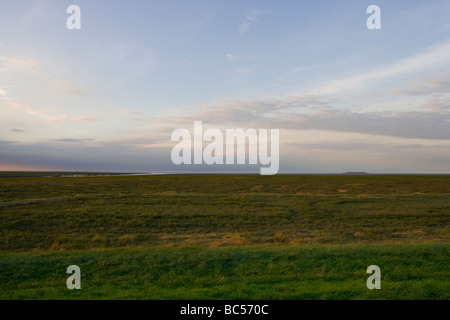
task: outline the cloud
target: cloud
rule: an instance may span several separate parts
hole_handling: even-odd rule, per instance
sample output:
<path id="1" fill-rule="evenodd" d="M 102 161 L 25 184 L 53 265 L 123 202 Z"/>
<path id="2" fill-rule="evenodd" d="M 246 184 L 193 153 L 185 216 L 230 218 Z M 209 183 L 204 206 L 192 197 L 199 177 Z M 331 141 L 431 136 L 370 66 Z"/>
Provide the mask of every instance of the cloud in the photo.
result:
<path id="1" fill-rule="evenodd" d="M 64 89 L 66 90 L 60 90 L 60 92 L 68 95 L 79 97 L 85 97 L 85 94 L 83 92 L 76 90 Z"/>
<path id="2" fill-rule="evenodd" d="M 279 99 L 274 99 L 239 101 L 223 101 L 214 105 L 200 107 L 189 115 L 171 119 L 171 124 L 189 124 L 196 120 L 201 120 L 209 124 L 221 126 L 228 125 L 239 127 L 279 128 L 297 130 L 316 130 L 357 133 L 404 138 L 434 139 L 441 140 L 450 139 L 450 110 L 438 113 L 425 108 L 421 111 L 408 111 L 396 112 L 392 111 L 374 112 L 355 112 L 347 108 L 336 108 L 333 100 L 321 100 L 313 96 L 294 96 L 283 100 Z"/>
<path id="3" fill-rule="evenodd" d="M 291 70 L 283 74 L 286 75 L 292 74 L 308 70 L 314 69 L 320 67 L 316 65 L 315 66 L 311 66 L 301 67 Z"/>
<path id="4" fill-rule="evenodd" d="M 122 114 L 129 114 L 142 115 L 142 113 L 140 112 L 135 111 L 130 109 L 127 109 L 123 110 L 118 111 Z"/>
<path id="5" fill-rule="evenodd" d="M 37 21 L 41 21 L 39 20 L 42 19 L 43 13 L 46 9 L 47 4 L 42 2 L 35 2 L 26 7 L 29 10 L 24 11 L 24 13 L 20 18 L 18 21 L 19 24 L 25 27 L 31 28 L 31 26 L 29 26 L 33 24 Z"/>
<path id="6" fill-rule="evenodd" d="M 53 82 L 55 82 L 56 89 L 58 92 L 72 96 L 81 97 L 87 97 L 87 94 L 80 89 L 78 85 L 71 81 L 66 80 L 62 79 L 57 79 Z"/>
<path id="7" fill-rule="evenodd" d="M 55 139 L 54 141 L 60 142 L 75 143 L 80 143 L 92 141 L 95 141 L 95 139 L 77 139 L 69 138 L 65 138 L 63 139 Z"/>
<path id="8" fill-rule="evenodd" d="M 42 119 L 46 122 L 61 122 L 67 120 L 67 114 L 59 114 L 54 112 L 56 111 L 49 109 L 42 109 L 33 107 L 27 104 L 28 105 L 15 101 L 8 98 L 3 98 L 4 101 L 12 107 L 11 110 L 23 111 L 33 116 L 38 117 Z"/>
<path id="9" fill-rule="evenodd" d="M 450 111 L 450 98 L 431 98 L 426 101 L 421 107 L 432 112 L 441 113 L 449 113 Z"/>
<path id="10" fill-rule="evenodd" d="M 42 67 L 39 61 L 35 59 L 23 56 L 19 56 L 11 57 L 0 56 L 0 62 L 3 62 L 4 66 L 11 69 L 19 70 L 31 73 L 37 73 Z"/>
<path id="11" fill-rule="evenodd" d="M 14 128 L 10 131 L 14 132 L 21 133 L 29 132 L 28 131 L 16 128 Z"/>
<path id="12" fill-rule="evenodd" d="M 73 117 L 72 120 L 75 121 L 99 121 L 101 116 L 102 115 L 85 115 L 87 116 Z"/>
<path id="13" fill-rule="evenodd" d="M 113 141 L 96 146 L 92 146 L 80 143 L 87 139 L 59 139 L 69 143 L 60 143 L 61 141 L 31 144 L 12 144 L 8 142 L 4 144 L 0 140 L 0 145 L 2 148 L 2 157 L 0 163 L 0 170 L 14 166 L 26 169 L 28 167 L 46 168 L 46 170 L 89 171 L 113 171 L 128 172 L 171 171 L 178 171 L 180 168 L 173 165 L 170 159 L 170 149 L 157 148 L 149 149 L 136 146 L 134 140 Z M 145 142 L 149 143 L 148 138 Z"/>
<path id="14" fill-rule="evenodd" d="M 0 140 L 0 146 L 4 147 L 12 144 L 16 143 L 16 141 L 2 140 Z"/>
<path id="15" fill-rule="evenodd" d="M 251 68 L 240 68 L 235 70 L 239 73 L 249 73 L 251 70 Z"/>
<path id="16" fill-rule="evenodd" d="M 407 141 L 379 143 L 370 136 L 366 136 L 364 141 L 339 141 L 339 139 L 326 141 L 317 141 L 313 144 L 303 144 L 300 138 L 295 142 L 286 145 L 281 148 L 287 152 L 281 159 L 282 171 L 295 172 L 304 171 L 315 172 L 334 172 L 361 171 L 377 173 L 449 173 L 448 165 L 449 157 L 448 150 L 450 146 L 449 142 L 438 145 L 422 144 L 411 144 Z M 297 135 L 301 137 L 302 133 Z"/>
<path id="17" fill-rule="evenodd" d="M 446 94 L 450 93 L 450 71 L 441 72 L 431 76 L 425 76 L 417 77 L 409 81 L 409 85 L 404 89 L 394 88 L 391 93 L 394 95 L 399 95 L 401 94 L 413 96 L 425 95 L 429 95 Z"/>
<path id="18" fill-rule="evenodd" d="M 141 118 L 125 118 L 126 121 L 138 122 L 142 122 L 145 120 Z"/>
<path id="19" fill-rule="evenodd" d="M 259 15 L 260 16 L 264 11 L 262 10 L 255 10 L 253 9 L 248 11 L 244 20 L 239 26 L 239 34 L 243 34 L 249 32 L 250 28 L 251 25 L 257 21 Z"/>
<path id="20" fill-rule="evenodd" d="M 129 82 L 131 82 L 154 72 L 158 61 L 158 55 L 156 51 L 142 43 L 130 39 L 129 41 L 123 42 L 119 41 L 106 44 L 104 43 L 99 43 L 93 44 L 90 50 L 90 59 L 100 61 L 100 66 L 110 68 L 112 65 L 119 66 L 120 74 L 119 78 L 115 76 L 110 80 L 113 80 L 115 85 L 122 86 Z M 103 54 L 108 51 L 107 55 Z"/>
<path id="21" fill-rule="evenodd" d="M 361 88 L 365 82 L 372 80 L 376 80 L 391 79 L 397 76 L 423 71 L 428 69 L 439 68 L 441 69 L 450 64 L 450 42 L 446 42 L 434 46 L 421 53 L 408 57 L 389 66 L 378 68 L 376 70 L 364 73 L 354 75 L 349 77 L 333 80 L 312 90 L 312 93 L 318 95 L 329 94 Z"/>
<path id="22" fill-rule="evenodd" d="M 290 130 L 282 130 L 280 138 L 280 172 L 334 172 L 357 171 L 380 172 L 448 172 L 448 156 L 449 141 L 430 144 L 423 140 L 403 141 L 392 139 L 367 136 L 356 136 L 346 133 L 327 133 L 311 130 L 290 131 L 295 139 L 288 140 L 286 136 Z M 208 166 L 204 165 L 188 166 L 176 166 L 171 163 L 170 155 L 173 142 L 161 147 L 157 141 L 144 137 L 133 138 L 107 141 L 101 141 L 96 145 L 79 143 L 86 139 L 74 139 L 68 138 L 59 140 L 76 140 L 66 143 L 54 142 L 30 144 L 20 144 L 9 141 L 0 141 L 2 153 L 0 169 L 13 166 L 25 168 L 32 167 L 44 167 L 48 170 L 84 171 L 163 172 L 248 172 L 254 169 L 250 166 Z M 161 141 L 169 141 L 171 130 L 160 137 Z M 258 172 L 259 166 L 253 171 Z"/>
<path id="23" fill-rule="evenodd" d="M 232 54 L 227 54 L 226 57 L 227 60 L 233 62 L 231 61 L 236 61 L 240 59 L 240 57 L 231 55 Z"/>

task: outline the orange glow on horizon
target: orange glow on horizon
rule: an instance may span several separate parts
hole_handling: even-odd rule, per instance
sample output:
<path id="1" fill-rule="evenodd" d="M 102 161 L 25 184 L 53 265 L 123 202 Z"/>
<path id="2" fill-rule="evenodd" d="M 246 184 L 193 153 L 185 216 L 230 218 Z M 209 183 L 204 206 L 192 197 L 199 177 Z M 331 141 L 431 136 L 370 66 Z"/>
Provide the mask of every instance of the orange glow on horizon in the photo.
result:
<path id="1" fill-rule="evenodd" d="M 22 165 L 6 163 L 0 163 L 0 171 L 58 171 L 57 169 L 53 168 L 33 166 L 26 165 Z"/>

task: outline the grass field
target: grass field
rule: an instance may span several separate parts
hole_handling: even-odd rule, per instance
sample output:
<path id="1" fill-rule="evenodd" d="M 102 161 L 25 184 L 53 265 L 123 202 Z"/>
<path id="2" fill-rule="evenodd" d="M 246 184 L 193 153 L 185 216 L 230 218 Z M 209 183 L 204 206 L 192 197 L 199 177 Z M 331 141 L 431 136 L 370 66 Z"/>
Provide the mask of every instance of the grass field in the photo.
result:
<path id="1" fill-rule="evenodd" d="M 0 178 L 0 299 L 106 299 L 111 298 L 154 299 L 449 299 L 450 176 L 340 176 L 175 175 L 171 176 L 131 176 L 63 178 Z M 65 285 L 67 265 L 79 265 L 82 271 L 82 290 L 68 290 Z M 366 289 L 366 268 L 373 264 L 380 266 L 382 274 L 382 290 Z"/>

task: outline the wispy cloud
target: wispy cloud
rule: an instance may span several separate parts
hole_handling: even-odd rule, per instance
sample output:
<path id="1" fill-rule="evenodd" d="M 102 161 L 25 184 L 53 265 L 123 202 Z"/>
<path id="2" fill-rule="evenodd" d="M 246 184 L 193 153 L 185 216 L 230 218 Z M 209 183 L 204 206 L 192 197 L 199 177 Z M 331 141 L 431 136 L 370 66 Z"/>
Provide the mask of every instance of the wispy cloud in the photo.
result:
<path id="1" fill-rule="evenodd" d="M 425 95 L 433 95 L 442 94 L 446 95 L 450 93 L 450 71 L 446 71 L 435 74 L 431 76 L 423 76 L 414 78 L 410 80 L 406 88 L 402 89 L 396 88 L 392 89 L 391 93 L 395 95 L 399 95 L 401 94 L 414 96 Z"/>
<path id="2" fill-rule="evenodd" d="M 73 143 L 80 143 L 92 141 L 95 141 L 95 139 L 79 139 L 69 138 L 65 138 L 63 139 L 55 139 L 54 141 L 60 142 Z"/>
<path id="3" fill-rule="evenodd" d="M 422 106 L 422 108 L 431 112 L 441 113 L 445 114 L 446 113 L 450 113 L 450 98 L 437 98 L 433 97 L 425 102 Z M 450 127 L 450 122 L 449 125 Z"/>
<path id="4" fill-rule="evenodd" d="M 13 132 L 22 133 L 29 132 L 27 130 L 17 129 L 19 128 L 14 128 L 11 130 Z"/>
<path id="5" fill-rule="evenodd" d="M 241 58 L 237 56 L 233 56 L 232 54 L 227 54 L 226 57 L 227 60 L 233 62 L 231 61 L 236 61 L 240 59 Z"/>
<path id="6" fill-rule="evenodd" d="M 55 79 L 54 81 L 56 88 L 58 92 L 72 96 L 81 97 L 87 97 L 88 95 L 75 83 L 71 81 L 62 79 Z"/>
<path id="7" fill-rule="evenodd" d="M 20 18 L 18 22 L 22 25 L 27 27 L 39 20 L 42 16 L 42 12 L 45 11 L 46 8 L 45 8 L 48 4 L 44 2 L 35 2 L 26 7 L 29 10 L 24 11 L 24 13 Z"/>
<path id="8" fill-rule="evenodd" d="M 118 111 L 122 114 L 129 114 L 142 115 L 142 113 L 140 112 L 135 111 L 131 109 L 127 109 L 123 110 Z"/>
<path id="9" fill-rule="evenodd" d="M 243 34 L 249 32 L 250 28 L 251 25 L 255 23 L 258 19 L 258 15 L 259 16 L 265 11 L 261 10 L 257 10 L 253 9 L 248 11 L 243 22 L 239 25 L 239 34 Z"/>
<path id="10" fill-rule="evenodd" d="M 292 74 L 308 70 L 314 69 L 320 67 L 316 65 L 312 66 L 310 66 L 300 67 L 289 71 L 283 74 L 286 75 Z"/>
<path id="11" fill-rule="evenodd" d="M 313 90 L 313 94 L 319 95 L 322 94 L 331 94 L 353 89 L 359 89 L 366 82 L 370 80 L 374 80 L 391 79 L 397 76 L 414 73 L 433 68 L 441 68 L 450 64 L 450 41 L 433 46 L 424 52 L 408 57 L 389 66 L 378 68 L 373 71 L 354 75 L 349 77 L 333 80 L 324 84 Z"/>
<path id="12" fill-rule="evenodd" d="M 73 117 L 72 120 L 75 121 L 99 121 L 101 119 L 101 115 L 85 115 L 87 116 Z"/>
<path id="13" fill-rule="evenodd" d="M 125 118 L 126 121 L 137 122 L 142 122 L 145 120 L 141 118 Z"/>
<path id="14" fill-rule="evenodd" d="M 251 68 L 240 68 L 235 70 L 239 73 L 247 73 L 251 72 Z"/>
<path id="15" fill-rule="evenodd" d="M 52 112 L 52 110 L 46 109 L 37 108 L 20 102 L 15 101 L 9 98 L 4 98 L 4 101 L 12 107 L 12 110 L 21 111 L 40 118 L 47 122 L 56 121 L 60 121 L 67 117 L 67 115 L 58 113 Z"/>
<path id="16" fill-rule="evenodd" d="M 10 57 L 0 56 L 0 62 L 2 62 L 4 67 L 7 68 L 33 73 L 37 73 L 42 67 L 40 62 L 38 60 L 31 58 L 23 56 L 18 56 Z"/>

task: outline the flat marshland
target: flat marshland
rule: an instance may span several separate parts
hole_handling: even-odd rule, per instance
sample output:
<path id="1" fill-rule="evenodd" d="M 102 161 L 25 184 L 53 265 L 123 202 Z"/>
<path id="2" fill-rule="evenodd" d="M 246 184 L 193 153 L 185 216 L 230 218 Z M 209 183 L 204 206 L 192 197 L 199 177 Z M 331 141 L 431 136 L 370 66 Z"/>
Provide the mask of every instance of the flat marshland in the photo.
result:
<path id="1" fill-rule="evenodd" d="M 0 299 L 449 299 L 450 285 L 448 267 L 450 263 L 450 176 L 414 175 L 287 175 L 269 176 L 247 175 L 166 175 L 162 176 L 145 176 L 0 178 Z M 82 270 L 82 290 L 68 290 L 66 286 L 66 267 L 77 264 Z M 381 267 L 382 290 L 368 290 L 366 269 L 370 264 Z"/>

